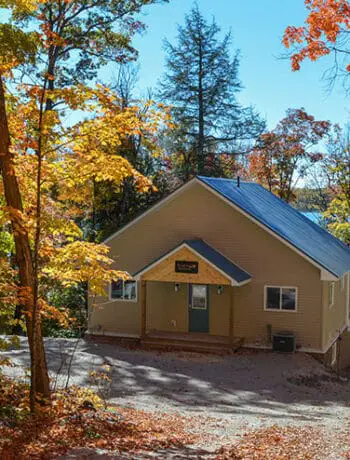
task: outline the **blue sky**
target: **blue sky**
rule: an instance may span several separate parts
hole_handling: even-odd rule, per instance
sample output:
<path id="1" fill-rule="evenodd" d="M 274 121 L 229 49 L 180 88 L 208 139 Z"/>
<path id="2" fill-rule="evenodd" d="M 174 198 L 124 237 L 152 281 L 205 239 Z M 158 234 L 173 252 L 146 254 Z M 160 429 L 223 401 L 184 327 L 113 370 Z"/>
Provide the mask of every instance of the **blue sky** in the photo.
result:
<path id="1" fill-rule="evenodd" d="M 330 64 L 330 60 L 326 58 L 315 63 L 305 62 L 300 72 L 291 72 L 289 60 L 278 59 L 285 51 L 281 43 L 283 32 L 287 25 L 301 25 L 306 17 L 306 11 L 303 0 L 252 0 L 248 1 L 236 0 L 198 0 L 199 7 L 208 20 L 213 16 L 225 32 L 231 29 L 233 36 L 233 47 L 241 50 L 240 75 L 244 88 L 239 97 L 241 103 L 248 105 L 253 104 L 267 120 L 268 125 L 271 129 L 284 115 L 286 109 L 292 107 L 305 107 L 308 112 L 319 119 L 326 119 L 343 125 L 350 120 L 350 112 L 348 106 L 349 101 L 340 87 L 328 94 L 322 76 Z M 140 88 L 154 87 L 164 69 L 164 55 L 162 42 L 165 37 L 172 41 L 176 38 L 177 23 L 183 23 L 184 15 L 193 5 L 192 0 L 170 0 L 170 4 L 151 6 L 147 8 L 142 18 L 148 29 L 142 36 L 135 39 L 134 43 L 140 54 Z"/>

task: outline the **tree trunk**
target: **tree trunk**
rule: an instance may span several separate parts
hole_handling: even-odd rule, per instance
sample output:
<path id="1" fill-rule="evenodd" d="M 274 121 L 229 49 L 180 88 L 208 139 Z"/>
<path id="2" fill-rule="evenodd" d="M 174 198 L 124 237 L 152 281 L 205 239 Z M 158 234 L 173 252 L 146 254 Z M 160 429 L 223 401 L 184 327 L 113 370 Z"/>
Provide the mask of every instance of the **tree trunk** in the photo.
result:
<path id="1" fill-rule="evenodd" d="M 23 309 L 19 302 L 18 301 L 15 308 L 14 319 L 16 322 L 12 327 L 12 329 L 11 334 L 21 336 L 25 335 L 25 333 L 23 329 L 19 323 L 17 321 L 21 320 L 22 316 L 22 309 Z M 13 250 L 10 257 L 11 263 L 11 267 L 16 270 L 17 264 L 16 255 L 14 250 Z M 1 167 L 0 170 L 1 172 Z"/>
<path id="2" fill-rule="evenodd" d="M 49 397 L 50 393 L 48 373 L 41 329 L 41 323 L 39 314 L 36 322 L 33 322 L 32 314 L 34 305 L 33 291 L 34 287 L 33 264 L 28 234 L 21 220 L 11 212 L 11 222 L 16 251 L 16 259 L 18 266 L 20 283 L 21 287 L 27 291 L 28 304 L 26 306 L 30 314 L 26 314 L 26 323 L 30 352 L 32 369 L 35 369 L 34 375 L 35 377 L 32 382 L 32 390 L 39 393 L 44 397 Z M 1 73 L 0 76 L 0 170 L 2 177 L 6 202 L 8 209 L 17 213 L 23 213 L 23 206 L 16 174 L 14 169 L 13 160 L 13 156 L 10 150 L 10 140 L 7 119 L 3 83 Z M 33 342 L 33 331 L 34 333 L 35 340 Z"/>
<path id="3" fill-rule="evenodd" d="M 201 36 L 199 42 L 199 58 L 198 81 L 198 120 L 199 124 L 198 129 L 198 141 L 197 162 L 198 174 L 203 174 L 205 165 L 204 150 L 204 106 L 203 83 L 203 54 Z"/>

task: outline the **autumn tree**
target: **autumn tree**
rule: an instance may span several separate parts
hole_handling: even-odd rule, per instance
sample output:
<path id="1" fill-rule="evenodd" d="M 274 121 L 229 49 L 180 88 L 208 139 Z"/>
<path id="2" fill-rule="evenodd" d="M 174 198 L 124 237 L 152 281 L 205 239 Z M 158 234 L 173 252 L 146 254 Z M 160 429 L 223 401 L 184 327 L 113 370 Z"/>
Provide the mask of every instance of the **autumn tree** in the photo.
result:
<path id="1" fill-rule="evenodd" d="M 109 183 L 95 184 L 93 209 L 92 215 L 83 223 L 84 227 L 89 229 L 88 233 L 95 241 L 101 241 L 127 223 L 138 214 L 146 209 L 171 190 L 167 180 L 167 175 L 163 166 L 163 157 L 158 132 L 151 133 L 148 129 L 139 131 L 131 136 L 125 137 L 122 143 L 114 153 L 126 158 L 132 166 L 145 176 L 151 178 L 154 186 L 146 193 L 140 193 L 135 178 L 130 176 L 125 178 L 122 184 L 112 188 Z M 157 105 L 154 101 L 150 90 L 142 97 L 136 97 L 135 87 L 138 80 L 138 67 L 133 63 L 118 65 L 118 71 L 111 85 L 121 104 L 123 110 L 132 107 L 137 108 L 137 116 L 141 122 L 145 123 L 152 120 L 154 109 Z M 162 107 L 163 113 L 167 115 L 167 122 L 163 126 L 169 126 L 170 118 L 168 108 Z"/>
<path id="2" fill-rule="evenodd" d="M 36 48 L 35 41 L 33 36 L 13 27 L 9 24 L 3 24 L 0 29 L 1 41 L 0 68 L 0 169 L 2 177 L 4 193 L 4 203 L 6 207 L 2 212 L 8 212 L 14 238 L 20 283 L 21 283 L 21 297 L 26 297 L 24 303 L 30 312 L 26 315 L 31 361 L 32 388 L 31 401 L 33 402 L 36 390 L 45 396 L 49 395 L 49 382 L 43 344 L 40 334 L 40 326 L 36 327 L 36 314 L 34 306 L 34 291 L 35 287 L 34 276 L 34 263 L 28 233 L 23 217 L 23 202 L 16 173 L 14 167 L 14 154 L 11 148 L 10 132 L 8 122 L 3 76 L 10 72 L 12 67 L 27 60 L 33 62 Z"/>
<path id="3" fill-rule="evenodd" d="M 117 1 L 78 2 L 22 1 L 13 2 L 2 1 L 1 5 L 7 7 L 12 15 L 9 23 L 0 25 L 0 169 L 2 177 L 4 202 L 3 212 L 11 224 L 20 283 L 17 297 L 22 305 L 25 316 L 31 356 L 31 410 L 35 409 L 36 393 L 49 396 L 49 381 L 41 331 L 41 319 L 43 315 L 55 315 L 64 321 L 65 317 L 51 307 L 45 300 L 45 286 L 48 279 L 58 280 L 63 285 L 85 281 L 91 281 L 91 289 L 102 292 L 105 281 L 124 274 L 110 269 L 111 261 L 107 255 L 107 248 L 81 241 L 82 234 L 76 223 L 77 215 L 91 200 L 92 183 L 101 180 L 119 183 L 126 177 L 131 175 L 137 178 L 139 188 L 146 191 L 151 185 L 120 155 L 109 156 L 110 151 L 116 151 L 126 137 L 134 135 L 142 129 L 147 129 L 137 116 L 135 108 L 121 111 L 120 100 L 104 87 L 90 88 L 82 83 L 94 77 L 97 70 L 109 58 L 127 59 L 134 54 L 129 39 L 142 25 L 132 17 L 143 5 L 156 2 L 144 0 L 131 2 Z M 79 109 L 91 114 L 88 118 L 68 127 L 62 123 L 62 115 Z M 147 127 L 153 132 L 160 117 L 156 114 Z M 22 84 L 16 86 L 16 78 L 20 74 Z M 114 32 L 119 20 L 121 31 Z M 32 32 L 34 23 L 40 32 Z M 6 90 L 10 84 L 12 88 L 11 93 Z"/>
<path id="4" fill-rule="evenodd" d="M 207 22 L 196 4 L 185 18 L 185 24 L 178 27 L 178 35 L 176 45 L 165 40 L 166 60 L 166 72 L 161 82 L 160 96 L 162 100 L 173 107 L 172 112 L 177 128 L 170 136 L 177 139 L 177 143 L 169 145 L 169 153 L 175 153 L 177 158 L 184 159 L 184 180 L 194 174 L 210 174 L 214 168 L 213 160 L 222 153 L 237 154 L 242 151 L 242 144 L 245 145 L 260 134 L 264 124 L 252 108 L 241 106 L 236 97 L 242 88 L 238 75 L 239 61 L 238 51 L 231 57 L 231 36 L 230 32 L 220 39 L 220 28 L 215 21 Z"/>
<path id="5" fill-rule="evenodd" d="M 286 28 L 283 39 L 283 43 L 286 48 L 291 50 L 290 57 L 293 71 L 300 70 L 302 62 L 306 59 L 313 61 L 325 56 L 332 56 L 335 61 L 328 74 L 333 83 L 337 77 L 343 78 L 345 89 L 349 91 L 349 78 L 350 66 L 349 62 L 350 46 L 349 40 L 350 20 L 350 2 L 346 0 L 304 0 L 308 13 L 303 26 L 290 26 Z M 349 159 L 348 140 L 337 129 L 328 146 L 330 150 L 325 160 L 325 167 L 322 171 L 326 173 L 328 186 L 331 193 L 332 199 L 328 208 L 324 214 L 330 230 L 338 237 L 349 244 L 349 216 L 350 212 L 349 203 Z"/>
<path id="6" fill-rule="evenodd" d="M 345 132 L 336 126 L 328 143 L 328 152 L 324 159 L 321 173 L 324 178 L 330 197 L 330 201 L 326 210 L 323 215 L 328 228 L 334 235 L 350 246 L 350 138 L 349 127 Z"/>
<path id="7" fill-rule="evenodd" d="M 334 62 L 329 75 L 332 80 L 338 76 L 343 77 L 346 87 L 348 86 L 350 66 L 349 62 L 350 46 L 349 40 L 350 20 L 350 2 L 347 0 L 304 0 L 308 13 L 303 26 L 288 26 L 285 31 L 283 38 L 283 43 L 285 47 L 291 50 L 290 56 L 292 68 L 295 72 L 299 70 L 302 62 L 306 59 L 313 61 L 325 56 L 333 56 Z"/>
<path id="8" fill-rule="evenodd" d="M 316 150 L 318 144 L 327 134 L 330 128 L 330 123 L 327 121 L 318 121 L 312 116 L 306 113 L 304 109 L 289 109 L 286 114 L 286 117 L 279 122 L 275 129 L 261 135 L 253 151 L 249 157 L 249 173 L 252 178 L 263 185 L 276 194 L 285 201 L 289 202 L 294 199 L 294 189 L 301 178 L 305 177 L 306 173 L 311 166 L 322 159 L 322 154 Z"/>
<path id="9" fill-rule="evenodd" d="M 41 38 L 47 38 L 46 46 L 39 49 L 40 61 L 45 63 L 47 74 L 53 78 L 48 78 L 48 89 L 60 88 L 89 81 L 96 77 L 100 68 L 110 62 L 124 62 L 135 59 L 138 51 L 132 46 L 132 37 L 145 27 L 136 17 L 144 6 L 165 2 L 169 0 L 135 0 L 131 1 L 119 0 L 101 0 L 87 1 L 81 0 L 59 1 L 37 1 L 37 9 L 18 8 L 18 4 L 26 4 L 25 0 L 10 2 L 13 6 L 13 20 L 18 27 L 35 27 Z"/>
<path id="10" fill-rule="evenodd" d="M 1 169 L 7 206 L 3 210 L 12 225 L 21 284 L 19 294 L 27 319 L 28 338 L 31 344 L 32 366 L 31 370 L 33 397 L 37 392 L 48 396 L 48 380 L 43 380 L 47 371 L 41 333 L 41 320 L 44 316 L 55 317 L 65 323 L 67 319 L 64 314 L 55 310 L 48 302 L 48 290 L 55 281 L 66 287 L 73 286 L 85 281 L 90 283 L 91 292 L 103 294 L 105 283 L 126 274 L 111 269 L 112 260 L 107 257 L 108 249 L 104 246 L 82 241 L 82 233 L 76 222 L 83 213 L 89 210 L 93 199 L 94 184 L 102 182 L 115 186 L 122 184 L 126 177 L 133 177 L 140 192 L 149 190 L 151 183 L 137 172 L 124 157 L 109 154 L 121 146 L 125 137 L 132 136 L 141 130 L 153 132 L 160 117 L 156 112 L 147 124 L 139 119 L 135 108 L 121 110 L 119 100 L 108 88 L 100 87 L 93 89 L 82 86 L 44 92 L 41 88 L 25 86 L 15 98 L 9 98 L 6 120 L 8 131 L 8 153 L 1 156 Z M 53 116 L 51 111 L 43 111 L 47 100 L 63 100 L 73 110 L 79 100 L 79 107 L 92 116 L 68 128 L 61 124 L 59 117 Z M 29 263 L 17 257 L 22 248 L 21 244 L 28 244 Z M 21 209 L 14 208 L 12 194 L 20 199 Z M 38 152 L 38 131 L 42 137 L 39 163 Z M 29 266 L 27 279 L 20 272 Z M 15 195 L 12 186 L 12 180 L 16 180 Z M 40 129 L 36 126 L 41 119 Z M 8 157 L 11 169 L 6 163 Z"/>

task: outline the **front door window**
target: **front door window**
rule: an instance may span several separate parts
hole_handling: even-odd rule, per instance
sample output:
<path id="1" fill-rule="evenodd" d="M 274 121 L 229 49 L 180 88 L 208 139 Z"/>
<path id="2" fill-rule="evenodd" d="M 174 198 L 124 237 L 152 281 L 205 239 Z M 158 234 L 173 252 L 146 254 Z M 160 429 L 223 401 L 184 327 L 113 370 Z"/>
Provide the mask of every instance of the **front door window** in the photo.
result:
<path id="1" fill-rule="evenodd" d="M 192 285 L 192 309 L 197 309 L 206 310 L 207 308 L 207 286 L 205 285 Z"/>
<path id="2" fill-rule="evenodd" d="M 207 285 L 195 284 L 189 284 L 189 332 L 194 332 L 209 333 L 209 290 Z"/>

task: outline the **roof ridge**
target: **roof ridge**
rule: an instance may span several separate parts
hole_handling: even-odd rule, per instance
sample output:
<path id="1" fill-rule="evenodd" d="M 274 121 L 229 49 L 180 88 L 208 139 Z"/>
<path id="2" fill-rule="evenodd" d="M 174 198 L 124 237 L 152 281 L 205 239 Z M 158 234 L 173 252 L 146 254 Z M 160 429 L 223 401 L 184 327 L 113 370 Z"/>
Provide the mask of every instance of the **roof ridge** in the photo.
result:
<path id="1" fill-rule="evenodd" d="M 238 178 L 232 178 L 218 177 L 199 175 L 194 176 L 200 180 L 203 179 L 211 179 L 224 181 L 228 181 L 236 183 L 237 179 Z M 240 181 L 241 185 L 242 183 L 257 184 L 253 181 L 247 180 L 243 180 L 240 176 Z M 259 185 L 258 183 L 257 185 Z"/>

